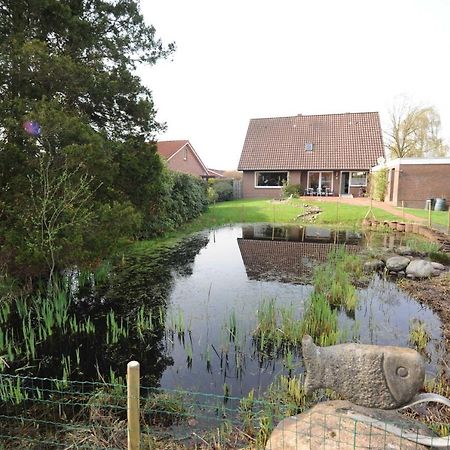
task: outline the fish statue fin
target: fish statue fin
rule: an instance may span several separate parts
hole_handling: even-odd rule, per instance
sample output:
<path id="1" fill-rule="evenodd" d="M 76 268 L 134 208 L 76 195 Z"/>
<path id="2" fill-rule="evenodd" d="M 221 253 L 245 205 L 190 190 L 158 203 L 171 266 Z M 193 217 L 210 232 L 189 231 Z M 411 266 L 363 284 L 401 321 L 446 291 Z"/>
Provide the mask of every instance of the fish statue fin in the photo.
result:
<path id="1" fill-rule="evenodd" d="M 305 392 L 307 395 L 311 394 L 315 390 L 321 387 L 320 362 L 318 347 L 314 343 L 312 337 L 308 335 L 304 335 L 302 339 L 302 349 L 303 359 L 306 371 L 306 375 L 304 383 Z"/>

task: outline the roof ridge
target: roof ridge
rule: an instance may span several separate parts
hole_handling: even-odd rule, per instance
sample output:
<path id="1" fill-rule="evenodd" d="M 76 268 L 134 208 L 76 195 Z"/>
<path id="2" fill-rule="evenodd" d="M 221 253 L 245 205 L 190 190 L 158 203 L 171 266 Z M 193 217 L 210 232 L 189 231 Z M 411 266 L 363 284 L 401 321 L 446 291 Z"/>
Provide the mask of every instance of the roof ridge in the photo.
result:
<path id="1" fill-rule="evenodd" d="M 361 114 L 379 114 L 379 111 L 362 111 L 360 112 L 351 112 L 339 113 L 317 114 L 300 114 L 288 116 L 278 116 L 262 117 L 252 118 L 249 120 L 257 120 L 278 119 L 285 119 L 289 118 L 306 117 L 310 117 L 331 116 L 347 115 L 352 114 L 352 115 Z"/>

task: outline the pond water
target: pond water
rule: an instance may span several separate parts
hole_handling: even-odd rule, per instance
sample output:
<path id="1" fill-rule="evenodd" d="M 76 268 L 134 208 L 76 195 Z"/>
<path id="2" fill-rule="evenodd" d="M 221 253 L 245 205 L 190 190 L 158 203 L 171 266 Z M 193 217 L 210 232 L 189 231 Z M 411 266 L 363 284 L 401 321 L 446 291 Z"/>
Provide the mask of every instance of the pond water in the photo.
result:
<path id="1" fill-rule="evenodd" d="M 325 261 L 330 251 L 343 244 L 348 251 L 357 253 L 366 247 L 401 245 L 404 235 L 339 231 L 316 227 L 275 227 L 265 224 L 226 227 L 197 234 L 186 239 L 174 249 L 149 250 L 143 246 L 131 254 L 118 259 L 101 282 L 99 276 L 81 280 L 79 274 L 73 274 L 71 283 L 74 296 L 68 311 L 81 323 L 89 318 L 96 330 L 84 333 L 72 327 L 57 331 L 37 344 L 36 357 L 26 365 L 17 358 L 5 371 L 60 378 L 64 369 L 71 379 L 96 380 L 101 373 L 104 378 L 113 372 L 123 376 L 127 361 L 135 359 L 141 363 L 143 385 L 182 389 L 212 394 L 245 395 L 252 389 L 263 392 L 278 374 L 299 373 L 303 371 L 301 356 L 297 353 L 287 360 L 281 356 L 268 355 L 261 351 L 252 336 L 257 324 L 257 311 L 261 303 L 274 299 L 276 306 L 291 306 L 296 317 L 301 318 L 306 300 L 313 290 L 308 281 L 314 268 Z M 444 354 L 439 319 L 433 312 L 412 299 L 393 283 L 375 276 L 366 287 L 358 289 L 358 306 L 354 312 L 338 311 L 339 329 L 345 331 L 347 340 L 364 343 L 408 346 L 409 325 L 412 320 L 422 320 L 433 338 L 427 346 L 427 371 L 435 373 Z"/>
<path id="2" fill-rule="evenodd" d="M 289 372 L 282 358 L 263 358 L 255 348 L 252 333 L 257 324 L 257 309 L 263 300 L 276 299 L 276 305 L 294 305 L 296 313 L 301 317 L 305 302 L 312 290 L 310 285 L 300 284 L 316 265 L 325 261 L 329 252 L 337 245 L 345 244 L 349 251 L 357 251 L 368 245 L 397 245 L 401 242 L 392 235 L 369 235 L 351 231 L 336 232 L 315 227 L 274 228 L 268 225 L 225 227 L 208 234 L 208 242 L 195 257 L 190 274 L 175 274 L 169 301 L 169 315 L 181 310 L 192 329 L 189 342 L 176 340 L 168 347 L 174 363 L 162 373 L 161 385 L 165 387 L 177 387 L 214 393 L 221 393 L 225 382 L 233 395 L 245 395 L 251 389 L 264 390 L 276 375 Z M 433 371 L 442 355 L 440 321 L 430 309 L 422 306 L 396 287 L 394 283 L 374 277 L 366 288 L 358 290 L 358 306 L 354 314 L 339 313 L 340 329 L 348 329 L 348 337 L 362 343 L 408 346 L 410 320 L 423 320 L 434 338 L 429 347 L 428 371 Z M 229 339 L 230 324 L 235 319 L 239 337 L 238 342 Z M 303 370 L 300 357 L 293 362 L 295 373 Z M 186 346 L 193 356 L 187 364 Z M 222 358 L 223 352 L 227 352 L 227 359 Z"/>

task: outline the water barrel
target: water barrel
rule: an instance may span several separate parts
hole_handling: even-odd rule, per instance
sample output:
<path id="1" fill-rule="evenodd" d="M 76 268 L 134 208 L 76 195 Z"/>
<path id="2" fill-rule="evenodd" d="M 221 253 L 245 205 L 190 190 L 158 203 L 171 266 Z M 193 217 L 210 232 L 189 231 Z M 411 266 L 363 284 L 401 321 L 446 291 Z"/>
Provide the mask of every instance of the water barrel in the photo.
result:
<path id="1" fill-rule="evenodd" d="M 434 209 L 436 211 L 446 211 L 447 209 L 447 203 L 445 198 L 436 198 Z"/>

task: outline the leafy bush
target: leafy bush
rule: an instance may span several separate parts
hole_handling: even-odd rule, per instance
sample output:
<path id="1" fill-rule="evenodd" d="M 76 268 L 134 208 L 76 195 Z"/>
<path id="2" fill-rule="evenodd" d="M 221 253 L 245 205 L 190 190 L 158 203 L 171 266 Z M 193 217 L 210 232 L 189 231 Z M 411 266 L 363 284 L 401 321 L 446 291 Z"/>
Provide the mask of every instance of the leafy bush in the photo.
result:
<path id="1" fill-rule="evenodd" d="M 215 191 L 213 187 L 209 186 L 207 189 L 208 201 L 210 204 L 216 202 L 218 199 L 218 195 L 216 191 Z"/>
<path id="2" fill-rule="evenodd" d="M 303 191 L 303 190 L 300 184 L 288 184 L 283 186 L 283 193 L 285 197 L 287 197 L 291 195 L 296 196 L 301 196 Z"/>
<path id="3" fill-rule="evenodd" d="M 217 180 L 214 179 L 209 181 L 210 187 L 216 192 L 217 196 L 217 201 L 221 202 L 222 201 L 227 201 L 233 199 L 233 180 L 229 179 L 224 179 L 226 180 L 221 179 Z"/>
<path id="4" fill-rule="evenodd" d="M 186 174 L 174 172 L 165 169 L 161 182 L 144 220 L 143 232 L 142 233 L 144 237 L 149 237 L 157 235 L 173 229 L 197 217 L 207 209 L 208 201 L 207 184 L 203 181 L 196 177 Z"/>

